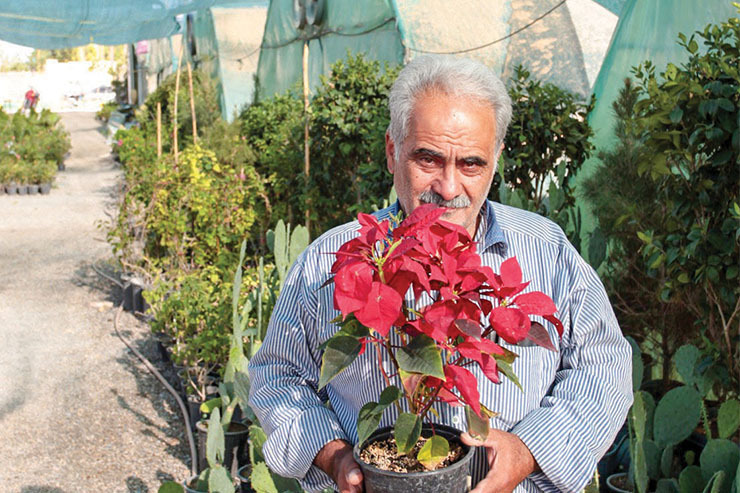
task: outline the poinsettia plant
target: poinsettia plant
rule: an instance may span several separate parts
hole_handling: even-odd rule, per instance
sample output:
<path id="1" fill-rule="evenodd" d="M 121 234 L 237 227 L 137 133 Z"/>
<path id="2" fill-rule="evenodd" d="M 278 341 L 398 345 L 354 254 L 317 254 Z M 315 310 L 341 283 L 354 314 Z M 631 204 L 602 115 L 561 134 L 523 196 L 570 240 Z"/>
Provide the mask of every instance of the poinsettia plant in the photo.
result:
<path id="1" fill-rule="evenodd" d="M 469 433 L 482 438 L 488 434 L 489 418 L 496 414 L 481 403 L 476 376 L 468 368 L 478 364 L 483 375 L 494 383 L 499 383 L 502 374 L 521 387 L 512 367 L 516 354 L 495 342 L 496 336 L 512 345 L 527 341 L 551 350 L 555 349 L 545 328 L 528 317 L 537 315 L 552 323 L 560 336 L 564 327 L 555 316 L 556 308 L 551 298 L 541 292 L 523 292 L 530 282 L 522 282 L 522 272 L 515 257 L 505 260 L 498 275 L 482 263 L 474 242 L 464 227 L 440 219 L 446 209 L 426 203 L 418 207 L 401 223 L 395 218 L 379 221 L 373 215 L 359 214 L 360 234 L 340 247 L 333 265 L 334 307 L 342 313 L 334 321 L 340 329 L 324 344 L 319 386 L 323 388 L 328 382 L 351 364 L 370 345 L 374 347 L 387 386 L 378 401 L 365 404 L 359 412 L 357 426 L 359 442 L 363 443 L 377 428 L 386 409 L 395 404 L 399 414 L 394 426 L 394 436 L 399 454 L 409 454 L 421 437 L 422 424 L 438 402 L 465 406 Z M 449 443 L 442 436 L 432 435 L 417 453 L 416 459 L 430 470 L 448 455 Z M 393 371 L 384 370 L 383 360 L 391 361 Z M 410 289 L 413 293 L 413 301 L 404 300 Z"/>

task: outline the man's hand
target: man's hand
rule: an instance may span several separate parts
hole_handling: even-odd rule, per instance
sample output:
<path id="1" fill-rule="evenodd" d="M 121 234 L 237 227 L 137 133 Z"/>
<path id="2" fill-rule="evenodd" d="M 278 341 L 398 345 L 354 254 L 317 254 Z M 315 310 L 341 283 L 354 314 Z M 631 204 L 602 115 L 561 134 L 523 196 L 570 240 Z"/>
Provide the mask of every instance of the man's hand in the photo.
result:
<path id="1" fill-rule="evenodd" d="M 359 466 L 354 460 L 352 450 L 352 446 L 347 442 L 343 440 L 333 440 L 325 445 L 318 453 L 314 460 L 314 464 L 325 472 L 333 479 L 337 486 L 340 493 L 361 493 L 364 491 L 363 486 L 363 476 Z"/>
<path id="2" fill-rule="evenodd" d="M 473 489 L 470 493 L 509 493 L 530 474 L 540 470 L 534 458 L 528 448 L 516 435 L 492 428 L 484 441 L 475 440 L 467 433 L 463 433 L 461 437 L 463 443 L 472 446 L 482 446 L 486 448 L 488 462 L 490 470 L 484 479 Z"/>

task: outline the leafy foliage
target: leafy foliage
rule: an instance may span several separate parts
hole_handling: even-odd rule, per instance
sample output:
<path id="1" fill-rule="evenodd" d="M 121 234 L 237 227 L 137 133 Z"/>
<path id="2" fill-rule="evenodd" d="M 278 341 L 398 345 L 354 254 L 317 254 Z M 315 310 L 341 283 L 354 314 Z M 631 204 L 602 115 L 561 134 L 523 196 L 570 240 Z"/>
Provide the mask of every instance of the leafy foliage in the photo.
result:
<path id="1" fill-rule="evenodd" d="M 690 310 L 702 331 L 705 349 L 715 354 L 722 363 L 729 378 L 728 386 L 735 394 L 740 386 L 740 334 L 736 330 L 740 316 L 740 291 L 738 259 L 740 255 L 740 148 L 740 75 L 738 63 L 740 56 L 740 21 L 736 17 L 718 25 L 710 25 L 691 36 L 679 35 L 680 43 L 689 53 L 689 61 L 681 68 L 669 63 L 659 79 L 649 61 L 636 68 L 636 74 L 643 98 L 635 105 L 645 136 L 646 153 L 640 161 L 638 171 L 654 180 L 661 201 L 667 209 L 666 220 L 662 226 L 641 231 L 642 255 L 652 271 L 665 271 L 666 277 L 661 287 L 661 297 L 683 303 Z"/>
<path id="2" fill-rule="evenodd" d="M 61 163 L 71 146 L 69 135 L 60 122 L 60 116 L 45 109 L 38 113 L 32 111 L 27 115 L 21 111 L 11 114 L 4 113 L 0 107 L 0 183 L 34 184 L 51 182 L 57 171 L 57 163 Z"/>
<path id="3" fill-rule="evenodd" d="M 536 212 L 553 220 L 562 227 L 574 245 L 580 246 L 580 222 L 577 211 L 574 207 L 575 198 L 572 180 L 585 160 L 589 157 L 592 148 L 589 139 L 593 132 L 585 118 L 593 105 L 580 103 L 574 95 L 552 84 L 532 80 L 528 71 L 520 66 L 515 69 L 515 76 L 510 83 L 509 94 L 512 100 L 513 116 L 504 144 L 502 173 L 496 176 L 491 191 L 491 198 L 500 202 Z"/>
<path id="4" fill-rule="evenodd" d="M 491 382 L 500 383 L 500 372 L 515 380 L 506 367 L 516 356 L 488 338 L 494 334 L 512 345 L 525 340 L 536 345 L 548 346 L 538 337 L 533 338 L 529 316 L 538 315 L 552 323 L 560 336 L 564 327 L 554 315 L 556 308 L 551 299 L 542 292 L 521 293 L 528 285 L 515 258 L 504 260 L 499 275 L 483 264 L 465 228 L 439 219 L 446 209 L 427 204 L 417 207 L 401 224 L 394 218 L 380 222 L 373 216 L 360 213 L 358 219 L 361 226 L 358 237 L 351 239 L 339 248 L 332 268 L 334 288 L 334 307 L 342 313 L 334 320 L 341 328 L 325 343 L 318 388 L 323 387 L 344 370 L 371 344 L 377 348 L 378 365 L 387 384 L 378 402 L 365 403 L 358 416 L 358 432 L 361 441 L 373 432 L 389 404 L 396 404 L 400 413 L 393 429 L 399 453 L 408 454 L 419 440 L 423 421 L 434 403 L 462 405 L 478 418 L 471 425 L 479 433 L 484 426 L 487 435 L 488 418 L 492 415 L 480 401 L 477 378 L 465 367 L 476 363 Z M 431 468 L 444 459 L 449 448 L 445 438 L 437 437 L 422 448 L 421 461 Z M 421 293 L 431 294 L 439 293 L 432 303 L 420 306 Z M 415 302 L 410 306 L 403 301 L 408 289 L 414 290 Z M 387 359 L 396 370 L 390 374 L 383 368 Z M 398 400 L 403 396 L 409 412 L 402 412 Z M 478 321 L 486 319 L 490 325 L 482 326 Z"/>
<path id="5" fill-rule="evenodd" d="M 596 171 L 584 184 L 584 195 L 590 203 L 604 236 L 609 238 L 609 247 L 602 271 L 602 276 L 623 332 L 649 347 L 659 348 L 665 388 L 671 373 L 671 363 L 678 346 L 698 338 L 699 330 L 693 323 L 690 312 L 681 300 L 660 298 L 659 294 L 664 283 L 670 279 L 666 268 L 656 268 L 639 253 L 642 243 L 637 234 L 642 231 L 659 229 L 670 219 L 671 210 L 661 199 L 660 192 L 654 183 L 641 177 L 638 168 L 649 152 L 645 145 L 647 133 L 640 123 L 635 108 L 639 95 L 639 88 L 634 86 L 630 79 L 626 79 L 618 98 L 613 104 L 616 119 L 615 134 L 617 143 L 613 149 L 603 150 L 598 154 L 601 164 Z"/>

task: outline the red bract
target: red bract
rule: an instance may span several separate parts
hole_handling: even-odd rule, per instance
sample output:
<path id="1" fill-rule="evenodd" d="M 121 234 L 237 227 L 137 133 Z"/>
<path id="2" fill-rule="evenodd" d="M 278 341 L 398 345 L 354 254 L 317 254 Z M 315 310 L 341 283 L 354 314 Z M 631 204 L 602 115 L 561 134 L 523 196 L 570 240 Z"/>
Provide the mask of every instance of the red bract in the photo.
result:
<path id="1" fill-rule="evenodd" d="M 563 325 L 555 316 L 556 308 L 549 296 L 537 291 L 522 293 L 529 286 L 515 257 L 503 260 L 499 274 L 483 265 L 475 244 L 464 227 L 441 220 L 444 209 L 427 204 L 416 208 L 410 216 L 393 228 L 394 221 L 378 221 L 373 215 L 359 214 L 359 235 L 340 247 L 333 265 L 334 307 L 342 313 L 342 328 L 335 337 L 345 338 L 335 344 L 327 341 L 335 356 L 322 362 L 322 380 L 328 382 L 356 357 L 357 345 L 347 344 L 347 336 L 357 338 L 362 353 L 366 344 L 380 345 L 378 366 L 390 386 L 396 377 L 410 411 L 424 418 L 435 402 L 469 406 L 482 420 L 488 411 L 483 414 L 476 377 L 468 368 L 475 364 L 492 383 L 500 383 L 499 358 L 509 366 L 516 356 L 492 340 L 495 335 L 513 345 L 524 340 L 555 351 L 545 328 L 538 324 L 533 328 L 529 316 L 539 316 L 553 324 L 558 334 L 562 335 Z M 382 359 L 388 351 L 394 351 L 395 373 L 385 373 Z M 407 294 L 413 294 L 413 301 L 403 303 Z M 353 325 L 358 323 L 367 328 L 361 330 Z M 335 354 L 344 350 L 353 352 L 342 355 Z"/>

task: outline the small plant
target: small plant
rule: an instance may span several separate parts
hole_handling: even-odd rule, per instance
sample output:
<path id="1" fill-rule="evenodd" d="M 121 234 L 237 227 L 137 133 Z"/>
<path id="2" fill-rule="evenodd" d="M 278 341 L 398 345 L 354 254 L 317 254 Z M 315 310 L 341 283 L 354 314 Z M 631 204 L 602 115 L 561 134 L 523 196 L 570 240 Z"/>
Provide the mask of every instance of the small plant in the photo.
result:
<path id="1" fill-rule="evenodd" d="M 224 458 L 225 450 L 225 442 L 224 431 L 220 425 L 222 420 L 219 409 L 215 407 L 209 421 L 206 450 L 208 465 L 188 487 L 198 492 L 211 493 L 234 493 L 235 489 L 229 473 L 222 463 Z M 157 493 L 184 493 L 185 490 L 182 485 L 173 481 L 167 481 L 160 486 Z"/>
<path id="2" fill-rule="evenodd" d="M 500 275 L 482 264 L 474 243 L 463 227 L 439 219 L 446 210 L 429 204 L 417 207 L 400 225 L 397 220 L 379 222 L 373 215 L 359 214 L 360 234 L 339 248 L 333 268 L 334 305 L 342 314 L 334 320 L 341 329 L 325 343 L 319 383 L 321 389 L 347 367 L 370 345 L 376 348 L 380 368 L 387 384 L 378 401 L 365 404 L 360 410 L 357 423 L 359 442 L 363 443 L 377 427 L 386 409 L 394 404 L 400 413 L 393 429 L 399 454 L 409 454 L 420 439 L 422 427 L 434 403 L 441 402 L 465 406 L 470 434 L 481 437 L 488 435 L 489 418 L 496 414 L 480 402 L 476 376 L 466 368 L 476 363 L 489 380 L 499 384 L 501 373 L 520 386 L 511 366 L 517 355 L 488 338 L 494 334 L 513 345 L 527 339 L 537 345 L 555 350 L 547 331 L 542 325 L 530 322 L 529 315 L 540 316 L 553 324 L 561 336 L 563 327 L 555 316 L 556 308 L 551 299 L 541 292 L 521 293 L 527 286 L 516 258 L 511 258 L 502 263 Z M 433 435 L 421 448 L 415 458 L 427 468 L 434 469 L 449 454 L 449 442 L 439 435 Z M 407 306 L 403 297 L 410 287 L 414 291 L 415 303 Z M 395 371 L 389 374 L 383 368 L 384 357 L 390 359 Z M 422 293 L 432 297 L 433 303 L 418 307 Z M 485 318 L 491 324 L 484 327 L 478 322 Z M 403 397 L 405 409 L 399 401 Z"/>

